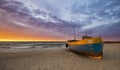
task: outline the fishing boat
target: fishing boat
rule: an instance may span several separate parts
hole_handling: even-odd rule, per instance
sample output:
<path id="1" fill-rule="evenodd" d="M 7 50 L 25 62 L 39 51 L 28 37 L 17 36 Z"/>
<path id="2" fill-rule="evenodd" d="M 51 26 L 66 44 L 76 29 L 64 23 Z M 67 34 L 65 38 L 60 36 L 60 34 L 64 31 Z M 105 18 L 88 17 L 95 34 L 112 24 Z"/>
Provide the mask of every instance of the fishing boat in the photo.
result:
<path id="1" fill-rule="evenodd" d="M 76 39 L 72 40 L 68 40 L 66 43 L 66 47 L 67 47 L 71 50 L 78 53 L 86 55 L 95 57 L 99 57 L 101 60 L 103 57 L 103 42 L 101 37 L 97 37 L 95 38 L 88 36 L 83 36 L 82 40 L 74 40 Z"/>

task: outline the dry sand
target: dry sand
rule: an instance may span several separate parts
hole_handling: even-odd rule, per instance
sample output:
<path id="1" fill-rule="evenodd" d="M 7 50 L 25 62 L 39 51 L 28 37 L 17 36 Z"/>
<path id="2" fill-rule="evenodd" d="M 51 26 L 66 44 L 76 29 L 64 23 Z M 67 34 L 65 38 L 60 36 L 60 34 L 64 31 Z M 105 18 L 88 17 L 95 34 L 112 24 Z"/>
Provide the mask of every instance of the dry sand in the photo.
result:
<path id="1" fill-rule="evenodd" d="M 39 50 L 23 51 L 14 52 L 10 51 L 0 51 L 0 70 L 120 70 L 120 44 L 105 44 L 104 47 L 104 56 L 103 60 L 101 60 L 90 58 L 84 56 L 78 55 L 72 52 L 71 52 L 67 49 L 55 49 Z"/>

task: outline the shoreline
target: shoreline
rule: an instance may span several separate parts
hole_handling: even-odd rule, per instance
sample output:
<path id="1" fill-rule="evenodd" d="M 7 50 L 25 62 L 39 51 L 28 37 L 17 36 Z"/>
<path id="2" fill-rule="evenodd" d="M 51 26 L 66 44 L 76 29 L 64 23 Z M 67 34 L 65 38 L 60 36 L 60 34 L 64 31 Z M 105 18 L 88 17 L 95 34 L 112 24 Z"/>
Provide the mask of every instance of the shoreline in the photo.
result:
<path id="1" fill-rule="evenodd" d="M 103 57 L 104 55 L 103 60 L 99 60 L 97 59 L 91 58 L 81 55 L 79 55 L 69 51 L 69 50 L 64 48 L 58 49 L 49 49 L 39 50 L 41 49 L 36 50 L 32 50 L 26 51 L 27 50 L 19 51 L 3 51 L 5 52 L 0 51 L 0 70 L 97 70 L 95 69 L 100 70 L 120 70 L 120 60 L 119 62 L 120 58 L 120 54 L 119 56 L 120 52 L 119 50 L 120 48 L 120 44 L 106 44 L 104 46 L 103 55 Z"/>

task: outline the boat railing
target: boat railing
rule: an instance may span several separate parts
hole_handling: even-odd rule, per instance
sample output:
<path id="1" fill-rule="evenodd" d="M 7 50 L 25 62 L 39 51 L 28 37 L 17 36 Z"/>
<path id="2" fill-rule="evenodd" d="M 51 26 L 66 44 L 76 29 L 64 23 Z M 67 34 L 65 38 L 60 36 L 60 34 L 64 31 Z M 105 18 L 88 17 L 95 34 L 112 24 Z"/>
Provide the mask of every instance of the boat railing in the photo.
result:
<path id="1" fill-rule="evenodd" d="M 89 36 L 86 35 L 81 38 L 83 39 L 89 39 L 93 37 Z"/>

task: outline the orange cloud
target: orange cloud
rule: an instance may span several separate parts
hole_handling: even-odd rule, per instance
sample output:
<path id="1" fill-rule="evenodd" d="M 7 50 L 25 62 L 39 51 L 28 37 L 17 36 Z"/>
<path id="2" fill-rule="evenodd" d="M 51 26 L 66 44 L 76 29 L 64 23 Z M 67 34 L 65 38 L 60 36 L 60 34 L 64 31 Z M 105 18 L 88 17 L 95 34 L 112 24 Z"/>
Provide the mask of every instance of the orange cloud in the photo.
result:
<path id="1" fill-rule="evenodd" d="M 60 41 L 60 39 L 54 38 L 52 38 L 48 36 L 47 37 L 38 35 L 33 33 L 32 33 L 27 32 L 29 33 L 25 32 L 27 33 L 21 31 L 9 30 L 0 30 L 0 41 Z"/>

